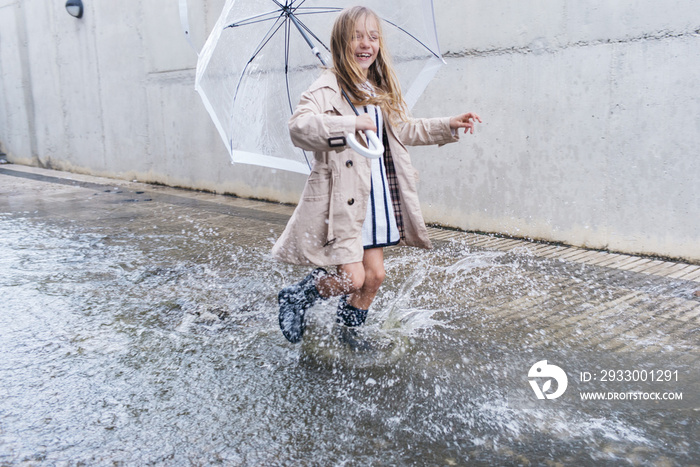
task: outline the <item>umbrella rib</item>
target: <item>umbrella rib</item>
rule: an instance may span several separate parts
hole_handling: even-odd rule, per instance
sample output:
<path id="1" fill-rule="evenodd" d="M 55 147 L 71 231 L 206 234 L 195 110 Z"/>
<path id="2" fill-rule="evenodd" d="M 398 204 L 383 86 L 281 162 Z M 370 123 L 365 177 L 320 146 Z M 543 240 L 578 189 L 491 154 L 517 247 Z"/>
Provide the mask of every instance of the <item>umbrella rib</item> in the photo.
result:
<path id="1" fill-rule="evenodd" d="M 297 15 L 305 14 L 303 15 L 314 14 L 333 13 L 337 12 L 342 11 L 342 8 L 332 7 L 298 7 L 294 10 Z"/>
<path id="2" fill-rule="evenodd" d="M 300 22 L 297 18 L 297 21 L 302 28 L 307 32 L 320 44 L 329 52 L 330 52 L 330 50 L 328 46 L 307 26 L 301 21 Z"/>
<path id="3" fill-rule="evenodd" d="M 280 10 L 274 10 L 268 12 L 242 19 L 228 25 L 223 29 L 242 26 L 277 19 L 280 15 Z"/>
<path id="4" fill-rule="evenodd" d="M 437 58 L 443 60 L 442 56 L 434 51 L 428 46 L 414 35 L 410 33 L 401 27 L 394 23 L 386 19 L 382 18 L 384 21 L 393 26 L 400 31 L 404 33 L 421 45 Z"/>
<path id="5" fill-rule="evenodd" d="M 255 50 L 246 64 L 241 73 L 241 75 L 237 83 L 231 108 L 234 108 L 237 98 L 239 89 L 245 75 L 248 67 L 254 60 L 260 52 L 265 46 L 272 38 L 277 31 L 286 23 L 286 20 L 279 22 L 281 15 L 271 27 L 263 38 L 261 42 Z"/>
<path id="6" fill-rule="evenodd" d="M 280 16 L 277 21 L 271 27 L 263 38 L 260 44 L 256 48 L 246 65 L 243 71 L 243 75 L 245 73 L 245 69 L 257 56 L 282 26 L 286 24 L 286 20 L 284 20 L 278 24 Z"/>
<path id="7" fill-rule="evenodd" d="M 288 71 L 289 55 L 290 35 L 291 29 L 288 21 L 285 21 L 285 81 L 289 107 L 291 112 L 293 113 L 291 94 Z"/>
<path id="8" fill-rule="evenodd" d="M 285 21 L 285 64 L 285 82 L 290 113 L 290 114 L 294 112 L 293 106 L 290 87 L 288 71 L 289 54 L 290 38 L 291 29 L 289 21 Z M 312 167 L 307 154 L 306 151 L 302 150 L 306 163 L 310 171 Z"/>
<path id="9" fill-rule="evenodd" d="M 307 0 L 303 0 L 297 5 L 293 5 L 296 0 L 292 0 L 290 7 L 293 9 L 292 13 L 296 13 L 299 10 L 319 10 L 314 12 L 309 11 L 308 13 L 298 13 L 301 14 L 314 14 L 323 13 L 338 12 L 343 10 L 343 8 L 337 7 L 301 7 Z"/>
<path id="10" fill-rule="evenodd" d="M 270 18 L 266 18 L 244 22 L 233 24 L 227 26 L 223 29 L 250 25 L 264 22 L 269 21 L 276 19 L 276 17 L 268 17 Z"/>

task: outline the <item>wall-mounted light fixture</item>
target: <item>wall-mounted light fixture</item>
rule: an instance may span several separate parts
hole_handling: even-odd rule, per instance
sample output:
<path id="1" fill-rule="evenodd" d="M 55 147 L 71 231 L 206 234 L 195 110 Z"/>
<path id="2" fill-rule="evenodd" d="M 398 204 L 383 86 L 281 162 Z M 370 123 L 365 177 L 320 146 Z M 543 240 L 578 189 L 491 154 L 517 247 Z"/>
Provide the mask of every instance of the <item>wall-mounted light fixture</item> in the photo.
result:
<path id="1" fill-rule="evenodd" d="M 83 7 L 82 0 L 67 0 L 65 7 L 69 14 L 76 18 L 81 18 L 83 14 Z"/>

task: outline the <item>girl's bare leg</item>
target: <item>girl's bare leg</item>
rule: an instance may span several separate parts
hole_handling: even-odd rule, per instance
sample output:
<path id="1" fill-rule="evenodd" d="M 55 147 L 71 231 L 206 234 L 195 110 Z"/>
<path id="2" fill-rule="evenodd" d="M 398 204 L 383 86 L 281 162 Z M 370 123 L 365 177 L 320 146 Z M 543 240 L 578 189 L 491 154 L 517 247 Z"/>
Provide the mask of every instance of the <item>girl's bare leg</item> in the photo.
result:
<path id="1" fill-rule="evenodd" d="M 334 296 L 350 294 L 361 289 L 365 280 L 365 273 L 363 263 L 359 262 L 338 266 L 336 274 L 331 274 L 323 276 L 317 281 L 316 286 L 319 293 L 322 297 L 327 298 Z"/>
<path id="2" fill-rule="evenodd" d="M 385 278 L 384 259 L 383 248 L 374 248 L 365 250 L 362 263 L 364 270 L 364 280 L 360 289 L 351 293 L 348 301 L 350 305 L 363 310 L 368 310 L 376 296 L 381 285 Z"/>
<path id="3" fill-rule="evenodd" d="M 385 277 L 383 248 L 372 248 L 364 251 L 363 261 L 338 266 L 337 274 L 327 275 L 318 280 L 316 287 L 321 296 L 327 298 L 340 295 L 350 295 L 349 302 L 354 307 L 367 310 L 374 299 Z"/>
<path id="4" fill-rule="evenodd" d="M 367 317 L 369 308 L 373 301 L 384 278 L 383 251 L 380 247 L 376 249 L 365 250 L 362 266 L 362 270 L 364 274 L 364 281 L 360 287 L 348 294 L 342 296 L 339 301 L 336 313 L 338 318 L 337 322 L 345 324 L 348 327 L 352 328 L 363 325 Z M 341 332 L 345 333 L 344 328 L 341 328 Z"/>

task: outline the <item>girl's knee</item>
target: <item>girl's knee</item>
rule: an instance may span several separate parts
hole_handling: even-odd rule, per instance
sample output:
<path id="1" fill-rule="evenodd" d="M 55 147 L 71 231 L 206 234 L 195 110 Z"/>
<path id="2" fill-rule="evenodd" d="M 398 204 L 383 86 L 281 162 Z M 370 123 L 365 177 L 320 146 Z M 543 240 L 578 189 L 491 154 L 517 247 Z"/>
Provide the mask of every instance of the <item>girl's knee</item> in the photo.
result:
<path id="1" fill-rule="evenodd" d="M 340 276 L 344 283 L 345 293 L 352 294 L 360 291 L 364 291 L 376 293 L 379 289 L 384 280 L 386 275 L 383 263 L 380 263 L 371 267 L 357 263 L 352 265 L 347 265 L 343 267 L 342 271 L 339 271 Z"/>
<path id="2" fill-rule="evenodd" d="M 345 293 L 349 294 L 357 292 L 362 289 L 366 279 L 366 274 L 364 268 L 359 264 L 358 267 L 350 268 L 343 271 L 340 276 L 345 285 Z"/>
<path id="3" fill-rule="evenodd" d="M 362 289 L 364 285 L 366 280 L 366 276 L 363 274 L 356 274 L 354 275 L 353 275 L 350 281 L 350 289 L 352 289 L 348 292 L 353 293 L 358 292 Z"/>
<path id="4" fill-rule="evenodd" d="M 363 288 L 370 290 L 374 292 L 378 291 L 384 280 L 386 275 L 383 265 L 381 267 L 369 268 L 365 270 L 365 278 Z"/>

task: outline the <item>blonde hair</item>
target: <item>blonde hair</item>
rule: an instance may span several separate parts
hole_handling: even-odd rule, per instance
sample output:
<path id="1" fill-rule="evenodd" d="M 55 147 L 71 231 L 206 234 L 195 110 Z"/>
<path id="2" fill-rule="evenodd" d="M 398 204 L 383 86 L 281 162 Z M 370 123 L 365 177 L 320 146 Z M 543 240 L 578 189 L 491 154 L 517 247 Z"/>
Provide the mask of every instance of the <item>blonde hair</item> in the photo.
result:
<path id="1" fill-rule="evenodd" d="M 333 60 L 333 71 L 337 77 L 340 86 L 348 95 L 355 105 L 378 105 L 389 117 L 390 121 L 408 120 L 408 113 L 398 79 L 393 69 L 390 56 L 386 48 L 381 28 L 381 20 L 375 12 L 368 8 L 360 6 L 355 6 L 343 10 L 336 19 L 331 34 L 331 52 Z M 374 97 L 362 86 L 366 80 L 360 67 L 354 59 L 355 52 L 352 48 L 352 38 L 361 22 L 365 22 L 370 17 L 375 19 L 378 29 L 379 50 L 375 61 L 368 70 L 367 77 L 374 88 Z"/>

